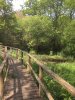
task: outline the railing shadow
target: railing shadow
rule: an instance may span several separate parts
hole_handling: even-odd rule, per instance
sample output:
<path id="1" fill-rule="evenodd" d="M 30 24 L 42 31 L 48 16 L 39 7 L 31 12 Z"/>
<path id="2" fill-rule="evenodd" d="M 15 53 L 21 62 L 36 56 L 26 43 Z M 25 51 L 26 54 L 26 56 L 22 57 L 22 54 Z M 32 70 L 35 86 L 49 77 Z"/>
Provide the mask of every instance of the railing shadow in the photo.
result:
<path id="1" fill-rule="evenodd" d="M 9 74 L 10 80 L 12 77 L 13 81 L 13 84 L 12 82 L 13 86 L 13 87 L 11 91 L 13 90 L 13 95 L 12 95 L 5 100 L 8 100 L 12 99 L 15 100 L 23 100 L 22 91 L 21 85 L 22 86 L 21 82 L 20 78 L 21 80 L 19 73 L 19 69 L 18 71 L 17 66 L 20 66 L 22 64 L 20 62 L 15 64 L 13 60 L 11 60 L 11 63 L 9 71 L 10 69 Z"/>
<path id="2" fill-rule="evenodd" d="M 26 99 L 27 100 L 35 98 L 34 99 L 36 100 L 36 98 L 39 100 L 40 100 L 40 98 L 38 94 L 38 90 L 36 89 L 38 89 L 35 83 L 34 84 L 34 80 L 32 76 L 30 75 L 32 74 L 26 74 L 24 70 L 25 70 L 25 67 L 23 71 L 23 69 L 22 65 L 23 66 L 20 62 L 15 62 L 12 60 L 10 62 L 11 64 L 10 65 L 9 76 L 11 80 L 11 77 L 13 81 L 12 85 L 13 83 L 13 89 L 12 87 L 10 91 L 13 91 L 13 95 L 12 93 L 6 100 L 12 100 L 10 99 L 17 100 L 24 100 L 25 97 Z"/>

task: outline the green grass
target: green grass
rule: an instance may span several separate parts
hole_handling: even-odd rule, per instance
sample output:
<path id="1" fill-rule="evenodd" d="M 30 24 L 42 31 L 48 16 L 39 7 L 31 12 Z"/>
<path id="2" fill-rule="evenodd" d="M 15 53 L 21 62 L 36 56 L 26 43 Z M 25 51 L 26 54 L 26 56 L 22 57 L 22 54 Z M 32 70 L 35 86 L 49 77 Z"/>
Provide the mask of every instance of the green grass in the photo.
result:
<path id="1" fill-rule="evenodd" d="M 41 60 L 42 60 L 43 63 L 51 70 L 57 74 L 68 82 L 72 85 L 75 86 L 75 61 L 62 57 L 60 59 L 67 59 L 64 63 L 63 60 L 60 62 L 61 61 L 57 62 L 57 59 L 59 59 L 58 57 L 51 57 L 44 55 L 40 56 L 42 55 L 37 55 L 39 56 L 36 55 L 37 58 Z M 55 99 L 56 100 L 75 100 L 75 98 L 74 98 L 60 85 L 45 73 L 43 73 L 43 78 L 44 82 L 48 89 L 51 93 Z M 35 64 L 37 63 L 33 63 L 33 68 L 38 75 L 38 65 Z M 56 59 L 56 61 L 54 60 L 55 61 L 47 60 L 48 59 Z"/>
<path id="2" fill-rule="evenodd" d="M 64 63 L 50 63 L 52 64 L 48 63 L 47 66 L 50 67 L 48 68 L 52 70 L 63 78 L 69 82 L 74 85 L 73 82 L 74 81 L 75 81 L 74 72 L 75 74 L 75 62 L 66 62 Z M 74 83 L 75 83 L 75 82 L 74 82 Z"/>
<path id="3" fill-rule="evenodd" d="M 52 64 L 48 63 L 47 65 L 49 69 L 50 69 L 64 79 L 72 85 L 75 86 L 75 62 L 69 63 L 70 62 L 66 62 L 64 63 L 50 63 Z M 50 78 L 46 76 L 44 76 L 44 80 L 47 85 L 47 87 L 51 90 L 53 95 L 55 98 L 55 100 L 75 100 L 75 98 L 72 98 L 71 96 L 65 89 L 52 79 L 48 79 Z"/>
<path id="4" fill-rule="evenodd" d="M 61 62 L 59 63 L 64 62 L 73 62 L 75 60 L 71 57 L 69 57 L 65 58 L 64 56 L 56 55 L 52 56 L 48 55 L 33 55 L 34 57 L 41 61 L 43 62 L 41 63 L 47 64 L 45 63 L 54 62 L 58 63 Z"/>

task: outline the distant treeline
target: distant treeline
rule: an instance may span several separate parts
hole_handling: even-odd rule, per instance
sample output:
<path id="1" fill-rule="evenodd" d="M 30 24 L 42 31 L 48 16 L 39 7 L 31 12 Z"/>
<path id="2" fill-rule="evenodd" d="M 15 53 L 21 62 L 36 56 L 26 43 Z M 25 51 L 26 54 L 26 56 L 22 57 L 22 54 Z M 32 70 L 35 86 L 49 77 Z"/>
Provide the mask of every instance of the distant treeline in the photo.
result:
<path id="1" fill-rule="evenodd" d="M 37 53 L 44 53 L 49 54 L 51 50 L 54 53 L 52 54 L 57 54 L 58 52 L 62 52 L 63 54 L 75 57 L 75 0 L 27 0 L 27 2 L 25 2 L 25 9 L 23 6 L 23 10 L 18 13 L 23 13 L 22 17 L 21 18 L 21 14 L 19 18 L 19 14 L 15 14 L 17 13 L 12 10 L 12 1 L 8 0 L 8 2 L 7 2 L 4 0 L 0 0 L 0 42 L 6 45 L 17 47 L 28 51 L 33 50 Z"/>

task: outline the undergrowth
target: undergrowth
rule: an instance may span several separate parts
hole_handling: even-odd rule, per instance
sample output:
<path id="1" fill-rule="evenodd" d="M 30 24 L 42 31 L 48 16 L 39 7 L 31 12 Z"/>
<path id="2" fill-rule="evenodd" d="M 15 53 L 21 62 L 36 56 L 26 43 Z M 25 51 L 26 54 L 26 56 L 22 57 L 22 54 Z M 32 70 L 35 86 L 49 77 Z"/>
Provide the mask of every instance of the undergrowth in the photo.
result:
<path id="1" fill-rule="evenodd" d="M 75 87 L 75 62 L 73 61 L 68 61 L 70 60 L 63 62 L 59 63 L 61 62 L 51 62 L 49 61 L 44 64 L 48 67 L 46 68 L 48 68 L 57 74 L 68 82 Z M 63 87 L 50 77 L 45 73 L 43 73 L 43 81 L 45 85 L 46 85 L 48 89 L 51 93 L 54 98 L 54 100 L 75 100 L 75 98 L 70 95 Z M 38 76 L 38 70 L 39 72 L 38 68 L 38 65 L 35 63 L 33 63 L 33 68 L 37 74 Z M 42 58 L 45 59 L 45 58 L 46 57 Z M 47 100 L 46 97 L 45 100 Z M 39 56 L 38 58 L 40 59 Z"/>

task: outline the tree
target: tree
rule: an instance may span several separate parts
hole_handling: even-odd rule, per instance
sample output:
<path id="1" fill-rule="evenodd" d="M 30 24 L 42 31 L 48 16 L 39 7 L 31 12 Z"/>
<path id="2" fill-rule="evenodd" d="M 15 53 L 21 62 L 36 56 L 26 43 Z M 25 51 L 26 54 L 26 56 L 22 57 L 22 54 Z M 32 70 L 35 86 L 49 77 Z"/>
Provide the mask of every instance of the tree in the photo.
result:
<path id="1" fill-rule="evenodd" d="M 75 18 L 74 13 L 75 15 L 75 0 L 65 0 L 65 7 L 67 10 L 67 14 L 70 18 L 71 20 Z"/>
<path id="2" fill-rule="evenodd" d="M 67 29 L 65 28 L 69 26 L 71 21 L 75 18 L 75 0 L 28 0 L 25 4 L 24 14 L 27 14 L 33 16 L 37 15 L 41 16 L 41 15 L 43 16 L 47 16 L 51 19 L 49 20 L 52 20 L 52 29 L 53 33 L 52 31 L 51 36 L 48 41 L 49 43 L 50 48 L 51 46 L 52 51 L 54 51 L 54 53 L 58 53 L 57 52 L 62 50 L 65 46 L 65 44 L 63 40 L 64 36 L 64 31 Z M 53 45 L 50 45 L 50 41 L 51 43 Z M 46 34 L 48 34 L 47 32 Z"/>
<path id="3" fill-rule="evenodd" d="M 25 31 L 24 38 L 27 42 L 30 49 L 31 48 L 32 49 L 33 47 L 36 51 L 37 52 L 41 51 L 39 50 L 41 49 L 39 49 L 42 44 L 42 47 L 45 45 L 45 47 L 48 43 L 49 37 L 51 36 L 52 30 L 52 23 L 50 19 L 48 17 L 44 16 L 32 16 L 24 19 L 23 19 Z M 43 47 L 42 49 L 41 47 L 42 51 L 43 51 Z M 48 47 L 49 49 L 51 48 L 49 47 Z"/>
<path id="4" fill-rule="evenodd" d="M 0 30 L 1 42 L 6 45 L 10 44 L 9 45 L 15 44 L 13 43 L 16 41 L 15 37 L 14 33 L 15 35 L 15 31 L 16 19 L 14 13 L 12 10 L 12 4 L 10 0 L 8 0 L 6 3 L 6 0 L 0 0 Z"/>
<path id="5" fill-rule="evenodd" d="M 71 23 L 65 28 L 64 33 L 64 39 L 65 45 L 64 52 L 67 56 L 68 55 L 75 57 L 75 20 L 71 21 Z"/>

